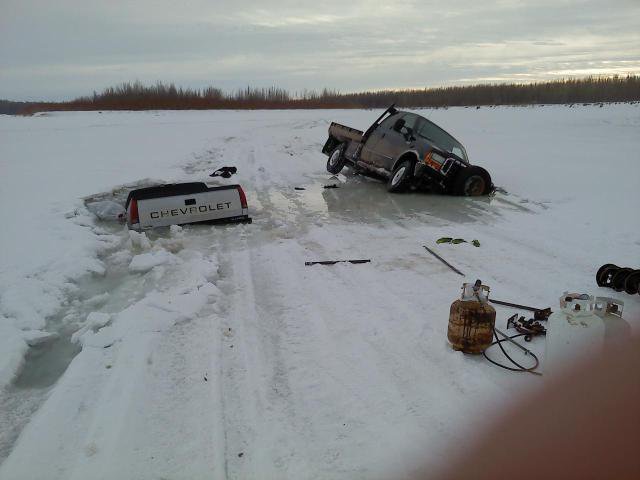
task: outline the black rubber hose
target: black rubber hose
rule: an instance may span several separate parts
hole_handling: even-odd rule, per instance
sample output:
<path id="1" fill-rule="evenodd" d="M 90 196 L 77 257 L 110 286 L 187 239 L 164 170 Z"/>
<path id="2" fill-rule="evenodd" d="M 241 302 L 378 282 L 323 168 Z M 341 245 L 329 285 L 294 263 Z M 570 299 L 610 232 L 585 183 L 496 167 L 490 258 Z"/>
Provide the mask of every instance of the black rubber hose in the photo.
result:
<path id="1" fill-rule="evenodd" d="M 538 375 L 542 375 L 534 370 L 538 368 L 540 363 L 538 358 L 534 353 L 529 351 L 528 353 L 535 361 L 535 365 L 528 368 L 521 365 L 512 358 L 506 351 L 502 345 L 502 343 L 528 334 L 522 334 L 522 333 L 511 336 L 508 338 L 499 339 L 497 333 L 494 327 L 493 333 L 496 340 L 488 347 L 483 352 L 483 356 L 491 363 L 506 370 L 520 372 L 526 372 Z M 517 368 L 502 364 L 490 358 L 486 353 L 493 345 L 498 345 L 504 355 L 511 363 L 517 367 Z"/>

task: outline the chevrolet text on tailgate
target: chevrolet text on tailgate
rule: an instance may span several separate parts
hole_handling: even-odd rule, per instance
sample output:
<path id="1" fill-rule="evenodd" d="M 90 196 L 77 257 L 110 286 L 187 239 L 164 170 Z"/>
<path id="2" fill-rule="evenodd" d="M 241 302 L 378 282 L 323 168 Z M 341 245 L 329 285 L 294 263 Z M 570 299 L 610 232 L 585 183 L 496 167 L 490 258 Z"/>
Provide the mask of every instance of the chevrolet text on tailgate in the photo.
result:
<path id="1" fill-rule="evenodd" d="M 235 185 L 212 187 L 200 182 L 194 182 L 150 187 L 134 190 L 129 193 L 126 204 L 126 216 L 129 229 L 140 230 L 177 224 L 204 223 L 250 222 L 246 197 L 240 185 Z"/>

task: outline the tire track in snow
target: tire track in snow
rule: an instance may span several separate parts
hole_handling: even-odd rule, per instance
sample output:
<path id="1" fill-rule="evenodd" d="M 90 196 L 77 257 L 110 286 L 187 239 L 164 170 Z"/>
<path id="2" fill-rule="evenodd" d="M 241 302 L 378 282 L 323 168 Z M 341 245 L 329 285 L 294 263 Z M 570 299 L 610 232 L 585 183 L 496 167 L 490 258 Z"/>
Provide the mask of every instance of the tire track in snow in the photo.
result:
<path id="1" fill-rule="evenodd" d="M 262 355 L 260 330 L 258 322 L 257 302 L 254 281 L 251 271 L 246 232 L 229 231 L 222 235 L 219 247 L 226 253 L 221 264 L 221 268 L 227 280 L 222 286 L 227 299 L 223 314 L 224 322 L 220 364 L 222 383 L 221 394 L 224 407 L 225 467 L 225 478 L 230 479 L 263 477 L 272 479 L 276 476 L 264 452 L 265 448 L 259 441 L 262 435 L 261 420 L 266 416 L 266 410 L 264 390 L 268 387 L 263 370 L 270 360 Z"/>
<path id="2" fill-rule="evenodd" d="M 225 297 L 224 307 L 221 313 L 223 335 L 220 342 L 219 375 L 220 379 L 220 399 L 222 407 L 222 421 L 224 445 L 220 446 L 224 453 L 224 479 L 242 478 L 246 472 L 246 464 L 250 457 L 244 458 L 245 451 L 248 454 L 252 446 L 252 439 L 255 435 L 252 425 L 254 419 L 260 417 L 263 409 L 259 402 L 259 397 L 254 390 L 256 382 L 253 370 L 249 368 L 247 349 L 245 316 L 250 315 L 253 304 L 253 293 L 250 285 L 246 285 L 238 270 L 239 266 L 232 260 L 229 246 L 233 239 L 223 235 L 218 246 L 227 254 L 221 258 L 220 269 L 226 280 L 220 285 Z M 246 241 L 240 241 L 239 246 L 245 245 Z M 243 457 L 237 456 L 243 452 Z"/>

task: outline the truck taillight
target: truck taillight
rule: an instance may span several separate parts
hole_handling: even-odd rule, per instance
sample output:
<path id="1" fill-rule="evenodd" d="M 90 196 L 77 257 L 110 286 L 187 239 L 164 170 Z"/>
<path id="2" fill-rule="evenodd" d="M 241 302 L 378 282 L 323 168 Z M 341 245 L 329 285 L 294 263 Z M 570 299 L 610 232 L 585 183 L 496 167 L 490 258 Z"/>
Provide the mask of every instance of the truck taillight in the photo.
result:
<path id="1" fill-rule="evenodd" d="M 241 207 L 244 209 L 246 209 L 248 208 L 246 196 L 241 186 L 238 185 L 237 188 L 240 198 L 241 203 Z"/>
<path id="2" fill-rule="evenodd" d="M 137 201 L 135 199 L 131 201 L 129 212 L 129 218 L 130 224 L 134 224 L 139 223 L 139 217 Z"/>

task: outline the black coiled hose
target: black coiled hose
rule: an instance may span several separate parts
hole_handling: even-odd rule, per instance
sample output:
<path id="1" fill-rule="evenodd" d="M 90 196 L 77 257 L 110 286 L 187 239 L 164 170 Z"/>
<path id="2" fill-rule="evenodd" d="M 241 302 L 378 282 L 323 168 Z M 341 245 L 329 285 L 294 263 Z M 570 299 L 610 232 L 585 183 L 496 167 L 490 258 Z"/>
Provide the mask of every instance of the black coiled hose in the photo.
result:
<path id="1" fill-rule="evenodd" d="M 497 366 L 510 371 L 531 373 L 537 375 L 541 375 L 541 373 L 535 371 L 538 367 L 540 363 L 538 357 L 532 352 L 521 347 L 523 350 L 535 360 L 535 365 L 527 368 L 521 365 L 512 358 L 506 351 L 502 345 L 503 342 L 510 341 L 516 338 L 527 335 L 528 334 L 520 333 L 509 337 L 499 338 L 498 336 L 495 327 L 493 329 L 493 333 L 496 340 L 488 347 L 483 352 L 483 356 L 491 363 Z M 487 355 L 487 351 L 494 345 L 498 345 L 504 355 L 515 367 L 502 364 L 492 359 Z"/>

